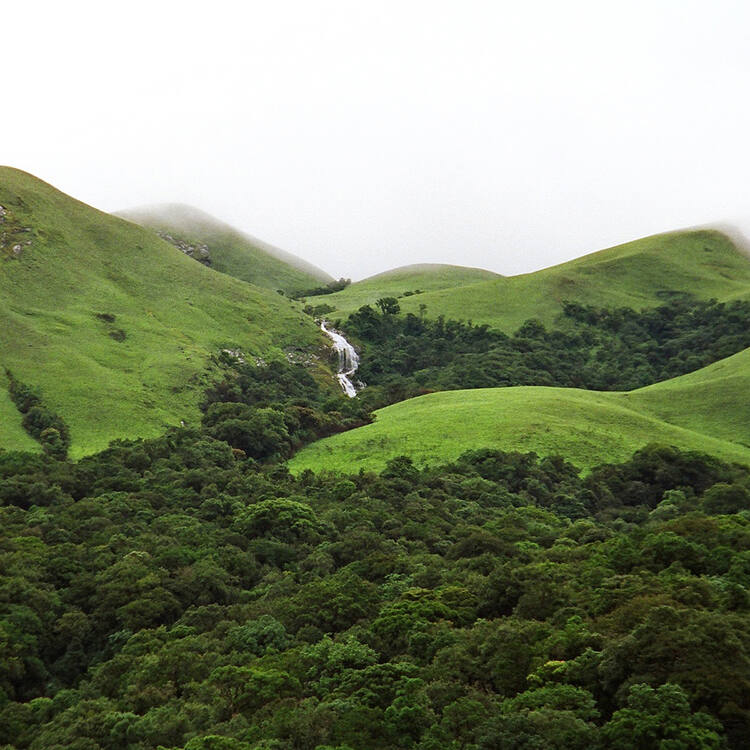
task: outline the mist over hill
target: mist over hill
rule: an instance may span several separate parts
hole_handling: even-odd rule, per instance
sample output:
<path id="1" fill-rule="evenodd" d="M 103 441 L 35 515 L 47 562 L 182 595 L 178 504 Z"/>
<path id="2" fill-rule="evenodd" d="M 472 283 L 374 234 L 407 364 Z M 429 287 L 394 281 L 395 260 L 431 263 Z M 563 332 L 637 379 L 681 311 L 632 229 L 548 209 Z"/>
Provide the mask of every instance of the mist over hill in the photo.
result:
<path id="1" fill-rule="evenodd" d="M 182 204 L 159 204 L 118 211 L 115 215 L 146 227 L 154 229 L 169 241 L 205 245 L 210 266 L 218 271 L 223 272 L 259 286 L 293 292 L 314 287 L 334 279 L 329 274 L 305 260 L 243 232 L 194 207 Z"/>

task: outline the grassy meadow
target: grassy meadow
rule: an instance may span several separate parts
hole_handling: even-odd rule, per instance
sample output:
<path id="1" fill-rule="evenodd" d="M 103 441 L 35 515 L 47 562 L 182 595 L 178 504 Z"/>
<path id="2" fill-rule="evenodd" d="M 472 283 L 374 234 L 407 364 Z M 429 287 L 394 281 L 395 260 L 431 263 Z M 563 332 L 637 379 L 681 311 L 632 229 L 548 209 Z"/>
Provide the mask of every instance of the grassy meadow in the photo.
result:
<path id="1" fill-rule="evenodd" d="M 747 395 L 750 390 L 750 348 L 694 372 L 630 392 L 626 398 L 631 407 L 660 419 L 706 435 L 750 447 L 750 412 Z"/>
<path id="2" fill-rule="evenodd" d="M 312 320 L 301 312 L 300 305 L 272 291 L 256 287 L 202 266 L 148 230 L 80 203 L 27 173 L 4 167 L 0 171 L 0 204 L 8 211 L 0 228 L 11 240 L 0 251 L 0 368 L 8 368 L 20 381 L 39 388 L 46 403 L 68 423 L 72 438 L 71 455 L 75 457 L 104 448 L 113 438 L 160 435 L 168 425 L 199 420 L 198 404 L 211 356 L 222 348 L 240 348 L 248 357 L 281 358 L 288 350 L 320 348 L 325 342 Z M 11 412 L 2 386 L 0 446 L 20 446 L 19 420 Z M 24 243 L 18 255 L 13 250 L 15 238 Z"/>
<path id="3" fill-rule="evenodd" d="M 750 465 L 750 415 L 743 401 L 750 379 L 750 349 L 700 371 L 628 393 L 599 392 L 551 387 L 522 387 L 436 392 L 377 410 L 375 423 L 316 442 L 302 450 L 289 463 L 291 471 L 330 469 L 336 471 L 381 469 L 391 457 L 410 454 L 419 465 L 456 459 L 463 451 L 487 446 L 507 451 L 534 451 L 540 455 L 561 454 L 583 470 L 604 462 L 622 461 L 647 443 L 656 442 L 709 453 L 729 461 Z"/>

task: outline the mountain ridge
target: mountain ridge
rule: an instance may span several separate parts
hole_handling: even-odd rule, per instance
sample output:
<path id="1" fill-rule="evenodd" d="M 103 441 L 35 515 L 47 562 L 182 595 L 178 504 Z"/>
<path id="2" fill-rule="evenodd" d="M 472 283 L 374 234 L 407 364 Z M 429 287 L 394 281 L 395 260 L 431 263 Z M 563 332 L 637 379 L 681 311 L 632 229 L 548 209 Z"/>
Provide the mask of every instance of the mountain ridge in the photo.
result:
<path id="1" fill-rule="evenodd" d="M 500 276 L 467 284 L 454 283 L 400 300 L 401 312 L 483 323 L 507 332 L 515 330 L 528 319 L 537 318 L 546 324 L 552 324 L 560 314 L 564 300 L 606 307 L 630 307 L 638 309 L 660 305 L 675 295 L 692 295 L 700 299 L 716 298 L 722 300 L 750 296 L 750 257 L 727 235 L 715 229 L 698 228 L 658 234 L 600 250 L 541 270 L 514 276 Z M 371 304 L 378 296 L 376 285 L 366 279 L 332 295 L 307 298 L 310 304 L 323 303 L 335 307 L 330 316 L 343 319 L 363 304 Z"/>
<path id="2" fill-rule="evenodd" d="M 292 292 L 314 287 L 333 280 L 329 274 L 306 260 L 257 238 L 195 207 L 180 203 L 161 203 L 135 207 L 114 212 L 116 216 L 164 234 L 168 233 L 182 240 L 198 241 L 206 245 L 210 254 L 212 268 L 256 285 Z"/>

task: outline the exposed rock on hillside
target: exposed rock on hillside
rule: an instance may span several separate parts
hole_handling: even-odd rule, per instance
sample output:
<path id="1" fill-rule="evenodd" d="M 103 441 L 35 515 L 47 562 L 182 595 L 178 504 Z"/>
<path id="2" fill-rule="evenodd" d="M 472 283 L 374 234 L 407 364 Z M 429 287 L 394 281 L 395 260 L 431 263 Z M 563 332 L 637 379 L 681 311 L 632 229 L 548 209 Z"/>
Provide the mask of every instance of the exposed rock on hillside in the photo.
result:
<path id="1" fill-rule="evenodd" d="M 22 254 L 24 248 L 30 246 L 32 243 L 31 239 L 25 238 L 24 235 L 32 231 L 30 227 L 23 227 L 15 221 L 11 212 L 7 207 L 0 205 L 0 252 L 11 258 L 19 258 Z"/>
<path id="2" fill-rule="evenodd" d="M 210 267 L 212 263 L 208 246 L 201 243 L 191 244 L 183 240 L 178 239 L 166 232 L 159 231 L 157 233 L 160 237 L 176 247 L 185 254 L 203 264 Z"/>

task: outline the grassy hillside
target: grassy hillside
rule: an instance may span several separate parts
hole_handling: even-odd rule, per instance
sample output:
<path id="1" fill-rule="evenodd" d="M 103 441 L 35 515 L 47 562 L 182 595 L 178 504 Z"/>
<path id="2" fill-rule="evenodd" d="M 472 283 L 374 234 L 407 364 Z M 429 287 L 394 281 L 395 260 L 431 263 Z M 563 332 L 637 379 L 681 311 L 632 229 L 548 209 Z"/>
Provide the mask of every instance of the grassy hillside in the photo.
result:
<path id="1" fill-rule="evenodd" d="M 631 407 L 660 419 L 704 434 L 750 447 L 750 412 L 747 395 L 750 390 L 750 348 L 692 373 L 637 390 L 627 395 L 626 400 Z"/>
<path id="2" fill-rule="evenodd" d="M 141 225 L 151 228 L 192 245 L 203 244 L 207 246 L 213 269 L 265 288 L 280 289 L 289 292 L 311 288 L 332 280 L 330 275 L 313 265 L 292 254 L 270 245 L 238 230 L 193 207 L 177 204 L 168 204 L 138 208 L 119 212 L 118 216 Z"/>
<path id="3" fill-rule="evenodd" d="M 298 305 L 270 290 L 257 288 L 204 267 L 146 229 L 88 207 L 24 172 L 0 167 L 0 206 L 4 207 L 0 233 L 0 367 L 9 368 L 20 381 L 40 388 L 46 403 L 63 417 L 71 429 L 73 456 L 101 449 L 114 437 L 158 435 L 169 424 L 197 421 L 202 378 L 211 354 L 222 348 L 239 348 L 249 356 L 282 357 L 286 348 L 321 346 L 321 336 L 310 318 L 301 313 Z M 0 446 L 19 446 L 18 419 L 8 405 L 5 386 L 0 381 Z"/>
<path id="4" fill-rule="evenodd" d="M 426 305 L 426 316 L 434 318 L 441 314 L 448 318 L 485 323 L 506 331 L 516 330 L 527 318 L 536 317 L 549 325 L 560 312 L 562 300 L 569 300 L 604 307 L 628 306 L 637 309 L 662 304 L 674 295 L 689 293 L 699 298 L 724 300 L 750 295 L 750 259 L 723 233 L 713 230 L 694 230 L 652 236 L 598 252 L 537 272 L 512 277 L 499 277 L 480 283 L 464 282 L 449 284 L 423 294 L 402 299 L 401 307 L 404 312 L 418 313 L 421 305 Z M 376 298 L 392 291 L 393 286 L 375 276 L 327 298 L 344 316 L 364 303 L 358 289 L 359 285 L 369 285 L 369 297 Z"/>
<path id="5" fill-rule="evenodd" d="M 635 450 L 650 442 L 668 443 L 685 449 L 705 451 L 727 460 L 750 464 L 750 415 L 745 396 L 750 385 L 750 349 L 700 371 L 628 393 L 607 393 L 549 387 L 524 387 L 443 392 L 430 394 L 382 409 L 373 424 L 314 443 L 297 455 L 289 464 L 294 472 L 306 468 L 343 470 L 380 468 L 393 456 L 410 453 L 419 463 L 451 460 L 467 449 L 489 446 L 505 450 L 535 451 L 541 455 L 560 453 L 584 469 L 605 461 L 623 461 Z"/>
<path id="6" fill-rule="evenodd" d="M 409 302 L 410 308 L 414 307 L 417 312 L 420 304 L 425 295 L 419 293 L 409 297 L 403 297 L 405 292 L 427 292 L 454 288 L 501 278 L 499 275 L 487 270 L 442 264 L 419 264 L 402 267 L 376 275 L 352 284 L 342 291 L 327 295 L 308 297 L 307 302 L 312 305 L 327 304 L 334 307 L 338 310 L 351 312 L 366 304 L 374 304 L 378 298 L 390 296 L 399 298 L 401 303 Z"/>

